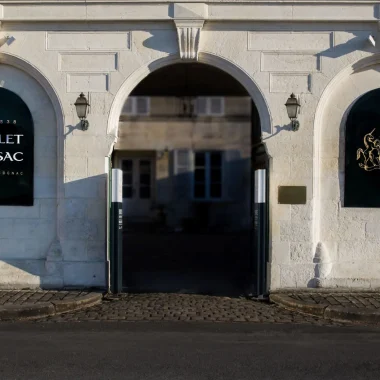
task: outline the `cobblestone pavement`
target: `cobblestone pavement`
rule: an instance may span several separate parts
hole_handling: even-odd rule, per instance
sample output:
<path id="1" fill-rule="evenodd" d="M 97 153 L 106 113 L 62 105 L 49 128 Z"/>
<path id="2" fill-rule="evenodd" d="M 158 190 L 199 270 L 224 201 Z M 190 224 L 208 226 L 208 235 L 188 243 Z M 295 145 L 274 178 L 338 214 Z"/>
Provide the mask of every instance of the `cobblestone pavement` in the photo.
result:
<path id="1" fill-rule="evenodd" d="M 337 292 L 331 293 L 325 293 L 309 292 L 305 293 L 299 292 L 293 293 L 286 293 L 286 295 L 296 300 L 298 300 L 313 304 L 322 304 L 332 306 L 337 306 L 352 307 L 360 309 L 380 310 L 380 293 L 361 293 L 350 293 L 346 292 L 338 293 Z"/>
<path id="2" fill-rule="evenodd" d="M 31 304 L 35 304 L 45 302 L 51 302 L 63 300 L 68 301 L 74 300 L 84 296 L 90 294 L 90 292 L 84 291 L 42 291 L 11 290 L 7 291 L 0 291 L 0 306 L 15 305 Z"/>
<path id="3" fill-rule="evenodd" d="M 304 323 L 308 324 L 341 326 L 348 324 L 335 322 L 313 316 L 309 316 L 293 311 L 289 311 L 272 304 L 239 298 L 235 298 L 211 296 L 182 294 L 148 293 L 150 294 L 124 294 L 116 296 L 106 296 L 101 304 L 75 312 L 71 312 L 39 319 L 35 322 L 109 321 L 189 321 L 232 322 L 288 323 Z"/>

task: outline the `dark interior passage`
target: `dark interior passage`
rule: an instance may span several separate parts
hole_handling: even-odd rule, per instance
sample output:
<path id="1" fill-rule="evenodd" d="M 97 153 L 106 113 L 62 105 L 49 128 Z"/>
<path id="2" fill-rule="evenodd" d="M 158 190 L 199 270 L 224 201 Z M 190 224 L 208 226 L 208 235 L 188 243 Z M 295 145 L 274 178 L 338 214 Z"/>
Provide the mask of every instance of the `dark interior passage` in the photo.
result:
<path id="1" fill-rule="evenodd" d="M 252 170 L 261 134 L 258 113 L 246 91 L 236 80 L 220 70 L 201 64 L 179 64 L 164 68 L 153 73 L 140 83 L 128 99 L 120 117 L 119 140 L 114 151 L 113 166 L 123 169 L 123 285 L 126 291 L 147 291 L 182 292 L 235 295 L 243 293 L 251 281 L 253 240 L 252 233 Z"/>

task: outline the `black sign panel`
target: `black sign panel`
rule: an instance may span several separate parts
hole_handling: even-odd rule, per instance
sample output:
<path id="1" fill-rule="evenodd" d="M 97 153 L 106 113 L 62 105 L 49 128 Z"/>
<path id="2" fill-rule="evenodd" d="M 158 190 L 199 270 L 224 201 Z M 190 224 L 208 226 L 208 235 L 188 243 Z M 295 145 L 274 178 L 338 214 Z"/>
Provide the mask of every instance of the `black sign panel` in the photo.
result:
<path id="1" fill-rule="evenodd" d="M 345 178 L 344 207 L 380 207 L 380 89 L 376 89 L 362 96 L 355 104 L 349 114 L 346 126 L 345 163 Z"/>
<path id="2" fill-rule="evenodd" d="M 29 206 L 33 205 L 34 149 L 34 132 L 32 116 L 27 106 L 19 96 L 8 90 L 0 88 L 0 205 L 12 205 Z"/>

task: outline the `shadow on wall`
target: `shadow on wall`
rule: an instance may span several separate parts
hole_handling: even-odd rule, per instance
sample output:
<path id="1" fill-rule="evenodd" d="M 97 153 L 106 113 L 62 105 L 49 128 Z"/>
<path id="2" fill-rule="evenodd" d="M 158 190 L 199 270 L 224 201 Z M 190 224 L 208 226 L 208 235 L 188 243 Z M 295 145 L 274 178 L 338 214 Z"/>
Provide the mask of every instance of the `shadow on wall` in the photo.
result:
<path id="1" fill-rule="evenodd" d="M 169 54 L 174 54 L 178 53 L 178 46 L 176 38 L 177 38 L 176 34 L 173 34 L 173 30 L 168 30 L 162 29 L 164 30 L 150 30 L 146 32 L 150 34 L 150 37 L 146 38 L 142 43 L 143 46 L 151 50 L 154 50 Z M 169 41 L 172 40 L 172 43 Z"/>
<path id="2" fill-rule="evenodd" d="M 188 235 L 190 239 L 171 240 L 170 246 L 159 245 L 166 239 L 154 238 L 142 239 L 134 246 L 135 252 L 129 257 L 141 263 L 142 258 L 149 256 L 149 264 L 157 263 L 161 267 L 165 262 L 173 264 L 172 258 L 183 263 L 200 265 L 205 268 L 230 267 L 231 263 L 241 268 L 243 262 L 247 268 L 247 261 L 251 253 L 249 235 L 251 227 L 251 158 L 242 158 L 240 150 L 225 150 L 221 176 L 217 172 L 220 168 L 211 166 L 209 175 L 215 179 L 210 182 L 210 190 L 213 185 L 216 192 L 218 187 L 222 187 L 222 199 L 216 202 L 196 201 L 192 200 L 193 183 L 192 172 L 183 167 L 181 172 L 173 168 L 174 156 L 169 157 L 170 165 L 166 168 L 167 176 L 159 179 L 156 183 L 156 196 L 150 202 L 148 222 L 142 227 L 150 233 L 171 234 L 172 238 L 177 234 Z M 59 288 L 64 286 L 91 287 L 105 286 L 106 236 L 106 193 L 107 175 L 103 174 L 82 179 L 66 179 L 64 186 L 64 198 L 60 206 L 59 244 L 55 235 L 55 227 L 50 233 L 48 228 L 50 221 L 34 218 L 25 221 L 25 226 L 22 233 L 10 241 L 11 244 L 23 244 L 16 258 L 10 255 L 0 259 L 0 271 L 2 278 L 8 279 L 1 284 L 6 287 Z M 49 248 L 38 247 L 38 236 L 45 236 L 51 233 L 51 244 Z M 133 214 L 128 222 L 133 222 Z"/>
<path id="3" fill-rule="evenodd" d="M 281 125 L 283 126 L 278 125 L 274 126 L 274 133 L 267 137 L 262 139 L 262 141 L 264 141 L 268 140 L 281 133 L 286 131 L 288 132 L 292 132 L 292 129 L 291 124 L 287 124 L 285 125 Z M 264 132 L 266 132 L 265 130 Z"/>
<path id="4" fill-rule="evenodd" d="M 372 53 L 378 53 L 378 48 L 372 45 L 368 38 L 370 37 L 371 31 L 347 31 L 353 35 L 353 38 L 343 42 L 335 45 L 334 36 L 335 35 L 331 34 L 331 41 L 330 43 L 331 47 L 319 53 L 320 57 L 321 56 L 332 58 L 338 58 L 355 51 L 360 51 Z M 373 39 L 377 40 L 376 43 L 380 44 L 380 35 L 375 35 Z"/>
<path id="5" fill-rule="evenodd" d="M 0 257 L 0 275 L 3 279 L 0 286 L 4 288 L 61 288 L 65 286 L 90 287 L 105 287 L 106 235 L 106 174 L 64 182 L 64 198 L 61 205 L 59 225 L 60 241 L 57 240 L 55 223 L 57 219 L 25 218 L 21 221 L 22 226 L 16 226 L 18 234 L 9 239 L 10 248 L 14 248 L 12 252 L 4 258 L 3 253 Z M 46 238 L 46 234 L 51 235 L 51 244 L 44 246 L 40 244 L 41 237 Z M 57 202 L 54 198 L 54 207 L 51 208 L 51 212 L 57 213 Z"/>

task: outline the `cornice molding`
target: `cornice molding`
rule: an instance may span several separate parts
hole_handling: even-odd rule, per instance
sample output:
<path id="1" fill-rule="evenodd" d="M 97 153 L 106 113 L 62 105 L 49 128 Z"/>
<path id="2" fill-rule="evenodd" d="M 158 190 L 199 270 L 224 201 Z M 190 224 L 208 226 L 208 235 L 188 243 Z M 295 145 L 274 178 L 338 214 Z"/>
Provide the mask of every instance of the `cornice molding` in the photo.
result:
<path id="1" fill-rule="evenodd" d="M 206 1 L 190 0 L 183 0 L 179 3 L 167 0 L 113 0 L 109 2 L 104 0 L 2 0 L 0 4 L 0 22 L 21 22 L 25 23 L 42 22 L 115 22 L 138 21 L 171 21 L 179 19 L 194 19 L 191 14 L 195 15 L 197 19 L 203 19 L 211 21 L 231 21 L 318 22 L 374 22 L 380 20 L 380 4 L 378 0 L 224 0 L 210 0 Z"/>
<path id="2" fill-rule="evenodd" d="M 330 4 L 378 4 L 379 0 L 206 0 L 181 0 L 181 3 L 201 3 L 212 4 L 216 3 L 245 4 L 294 4 L 312 4 L 314 5 L 319 4 L 323 5 Z M 94 4 L 110 5 L 109 1 L 105 0 L 3 0 L 0 4 L 9 4 L 28 5 L 33 4 L 37 5 L 42 4 Z M 172 4 L 173 0 L 112 0 L 112 3 L 123 4 L 123 3 L 130 4 L 143 3 L 147 4 L 152 3 Z"/>

